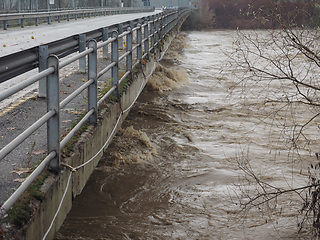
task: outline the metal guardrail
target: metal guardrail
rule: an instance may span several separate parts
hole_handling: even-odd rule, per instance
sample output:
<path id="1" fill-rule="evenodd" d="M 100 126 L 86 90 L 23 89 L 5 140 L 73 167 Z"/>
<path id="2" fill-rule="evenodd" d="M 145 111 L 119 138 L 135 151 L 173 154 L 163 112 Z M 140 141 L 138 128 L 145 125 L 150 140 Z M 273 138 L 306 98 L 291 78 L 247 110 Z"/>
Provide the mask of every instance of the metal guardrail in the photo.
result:
<path id="1" fill-rule="evenodd" d="M 12 206 L 46 167 L 56 172 L 60 172 L 60 151 L 82 126 L 87 120 L 92 124 L 97 122 L 98 107 L 112 94 L 119 97 L 119 84 L 127 78 L 131 78 L 133 69 L 142 64 L 142 59 L 147 59 L 149 54 L 155 51 L 155 49 L 161 47 L 161 41 L 166 35 L 188 11 L 187 9 L 180 9 L 182 10 L 166 12 L 158 14 L 151 18 L 137 19 L 135 24 L 129 24 L 126 31 L 121 32 L 114 30 L 111 35 L 102 40 L 101 36 L 96 38 L 89 38 L 88 46 L 85 50 L 66 60 L 59 63 L 59 51 L 46 57 L 47 63 L 47 67 L 41 72 L 14 87 L 3 92 L 0 97 L 0 102 L 8 97 L 34 83 L 46 77 L 47 109 L 47 113 L 45 114 L 32 125 L 7 145 L 0 152 L 0 161 L 35 131 L 44 124 L 47 123 L 47 149 L 48 155 L 11 196 L 0 208 L 0 219 L 4 217 Z M 86 56 L 88 57 L 88 81 L 61 102 L 59 102 L 59 70 L 72 62 L 82 59 Z M 87 113 L 81 120 L 66 136 L 61 142 L 60 139 L 60 110 L 86 89 L 88 90 L 88 106 Z M 112 88 L 98 100 L 97 87 L 97 80 L 102 76 L 111 70 Z M 101 48 L 105 50 L 111 44 L 111 63 L 99 72 L 97 72 L 97 51 Z M 119 73 L 119 61 L 126 59 L 126 67 L 125 72 L 120 78 Z M 126 49 L 121 51 L 119 44 L 124 36 L 126 39 Z M 26 59 L 21 59 L 21 62 L 26 62 L 31 57 L 27 55 Z M 36 56 L 31 54 L 33 61 L 39 61 Z M 79 44 L 75 44 L 71 49 L 79 49 Z M 136 37 L 136 43 L 134 43 L 133 38 L 134 32 Z M 134 63 L 133 55 L 137 59 Z M 69 39 L 60 40 L 68 42 Z M 109 28 L 115 29 L 116 25 Z M 48 46 L 54 46 L 53 42 Z M 28 50 L 27 54 L 33 53 Z M 118 26 L 118 30 L 122 28 Z"/>
<path id="2" fill-rule="evenodd" d="M 113 31 L 117 28 L 120 34 L 121 34 L 124 28 L 128 27 L 129 25 L 133 26 L 139 22 L 143 21 L 143 19 L 137 19 L 136 21 L 119 23 L 118 26 L 108 27 L 98 29 L 78 35 L 74 35 L 67 38 L 49 43 L 45 46 L 39 46 L 31 48 L 12 54 L 5 56 L 0 58 L 0 83 L 8 80 L 23 73 L 39 67 L 41 71 L 46 65 L 46 55 L 54 54 L 61 58 L 76 52 L 85 48 L 85 42 L 94 39 L 99 42 L 99 41 L 107 39 L 109 36 L 109 32 Z M 40 96 L 46 95 L 41 90 Z"/>
<path id="3" fill-rule="evenodd" d="M 86 17 L 107 15 L 120 14 L 124 14 L 138 12 L 142 12 L 153 11 L 153 8 L 147 7 L 149 8 L 108 8 L 86 9 L 69 10 L 57 11 L 33 12 L 23 13 L 14 13 L 0 14 L 0 19 L 3 23 L 3 29 L 7 31 L 9 21 L 16 20 L 23 29 L 25 20 L 30 20 L 34 19 L 35 24 L 37 27 L 39 23 L 39 19 L 46 19 L 49 25 L 55 17 L 57 22 L 60 22 L 63 17 L 68 21 L 73 18 L 73 19 L 77 20 L 78 17 L 81 17 L 83 19 Z"/>

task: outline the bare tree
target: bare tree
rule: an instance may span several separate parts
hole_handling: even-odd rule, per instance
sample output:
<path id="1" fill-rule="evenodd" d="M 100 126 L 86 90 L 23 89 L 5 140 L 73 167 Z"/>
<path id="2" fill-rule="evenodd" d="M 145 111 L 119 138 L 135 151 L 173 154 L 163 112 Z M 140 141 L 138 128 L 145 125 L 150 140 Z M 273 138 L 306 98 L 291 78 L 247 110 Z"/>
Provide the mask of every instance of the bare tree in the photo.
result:
<path id="1" fill-rule="evenodd" d="M 273 185 L 259 177 L 250 166 L 250 159 L 245 157 L 239 162 L 239 166 L 245 174 L 242 180 L 248 184 L 238 184 L 243 196 L 238 198 L 246 201 L 240 201 L 243 211 L 255 207 L 261 210 L 266 208 L 271 209 L 277 206 L 277 199 L 284 194 L 295 194 L 301 199 L 301 214 L 299 227 L 302 228 L 308 225 L 313 227 L 313 233 L 316 238 L 320 238 L 320 162 L 318 150 L 320 127 L 320 34 L 317 22 L 310 22 L 306 25 L 299 25 L 295 23 L 294 18 L 284 19 L 279 11 L 271 11 L 279 29 L 259 31 L 247 30 L 238 32 L 238 37 L 234 42 L 235 51 L 229 56 L 232 60 L 231 66 L 239 79 L 237 88 L 241 87 L 244 98 L 250 91 L 250 96 L 254 96 L 262 101 L 256 109 L 259 121 L 267 125 L 279 127 L 279 138 L 288 150 L 288 155 L 292 162 L 298 160 L 302 151 L 311 153 L 309 161 L 308 177 L 304 186 L 296 187 L 281 187 Z M 244 187 L 249 184 L 255 183 L 255 191 L 250 191 Z M 309 19 L 319 19 L 313 16 Z M 259 13 L 255 16 L 259 19 Z"/>

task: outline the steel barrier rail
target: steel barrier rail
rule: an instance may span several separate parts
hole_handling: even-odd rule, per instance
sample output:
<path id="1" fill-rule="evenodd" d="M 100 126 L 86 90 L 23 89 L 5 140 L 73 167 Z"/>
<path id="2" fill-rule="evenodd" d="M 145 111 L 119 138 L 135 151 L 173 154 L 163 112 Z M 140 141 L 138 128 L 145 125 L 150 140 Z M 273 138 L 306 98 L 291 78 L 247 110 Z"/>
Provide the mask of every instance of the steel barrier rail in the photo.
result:
<path id="1" fill-rule="evenodd" d="M 62 17 L 66 16 L 69 22 L 70 16 L 77 20 L 79 14 L 82 19 L 86 16 L 90 17 L 92 13 L 96 16 L 116 14 L 122 14 L 138 12 L 144 12 L 151 11 L 154 9 L 149 7 L 147 8 L 108 8 L 86 9 L 74 10 L 52 11 L 41 12 L 19 13 L 14 13 L 0 14 L 0 19 L 3 23 L 3 30 L 7 30 L 8 25 L 8 21 L 16 20 L 19 21 L 19 24 L 23 29 L 24 25 L 24 20 L 28 20 L 35 19 L 35 25 L 38 26 L 39 20 L 41 18 L 46 18 L 49 25 L 51 22 L 53 17 L 57 17 L 57 22 L 60 22 L 61 18 Z"/>
<path id="2" fill-rule="evenodd" d="M 90 40 L 86 50 L 69 59 L 59 63 L 59 58 L 55 55 L 51 55 L 47 57 L 48 65 L 47 69 L 37 74 L 26 81 L 27 83 L 22 83 L 6 91 L 0 97 L 0 101 L 31 84 L 41 79 L 46 76 L 48 86 L 47 91 L 48 95 L 47 100 L 47 113 L 17 137 L 0 151 L 0 161 L 16 147 L 42 125 L 47 122 L 47 149 L 48 155 L 40 164 L 0 208 L 0 219 L 4 217 L 13 205 L 36 178 L 47 167 L 53 171 L 59 172 L 60 168 L 60 149 L 64 147 L 67 143 L 88 120 L 92 124 L 97 123 L 97 118 L 98 108 L 102 103 L 106 99 L 112 94 L 119 98 L 119 91 L 118 86 L 126 77 L 132 77 L 132 70 L 137 66 L 142 64 L 142 59 L 147 58 L 148 54 L 154 51 L 156 46 L 159 46 L 160 42 L 173 27 L 176 22 L 186 14 L 186 10 L 179 12 L 175 11 L 159 15 L 151 20 L 145 18 L 145 23 L 139 24 L 133 29 L 129 26 L 126 31 L 120 34 L 116 31 L 113 31 L 111 36 L 103 42 L 98 44 L 95 39 Z M 79 59 L 88 55 L 88 81 L 81 86 L 60 103 L 59 101 L 59 69 Z M 86 114 L 74 128 L 60 141 L 60 110 L 73 100 L 77 96 L 86 89 L 88 89 L 88 109 Z M 97 50 L 105 47 L 111 43 L 112 62 L 104 69 L 98 73 L 97 70 Z M 112 86 L 108 92 L 98 100 L 97 89 L 97 80 L 109 71 L 111 71 L 112 81 Z M 119 79 L 119 61 L 126 59 L 126 71 L 123 76 Z M 127 44 L 124 52 L 120 56 L 119 39 L 126 37 Z M 133 43 L 133 33 L 136 32 L 137 40 L 136 44 Z M 133 64 L 133 53 L 138 59 Z M 142 39 L 142 30 L 144 30 L 144 39 Z M 142 57 L 142 50 L 146 53 Z M 151 42 L 151 48 L 148 47 Z"/>
<path id="3" fill-rule="evenodd" d="M 39 67 L 40 63 L 40 46 L 38 46 L 5 56 L 0 58 L 0 83 L 4 82 L 10 79 L 23 73 Z M 79 44 L 80 40 L 80 35 L 75 35 L 59 40 L 52 42 L 46 44 L 47 51 L 47 55 L 53 54 L 58 56 L 60 58 L 67 56 L 80 50 Z M 99 42 L 105 38 L 109 38 L 108 32 L 110 32 L 120 28 L 125 28 L 129 26 L 133 27 L 143 20 L 141 18 L 134 21 L 127 22 L 123 22 L 116 25 L 109 26 L 105 28 L 101 28 L 87 32 L 83 33 L 85 35 L 85 39 L 84 43 L 94 39 Z M 148 18 L 159 18 L 160 14 L 156 14 Z"/>

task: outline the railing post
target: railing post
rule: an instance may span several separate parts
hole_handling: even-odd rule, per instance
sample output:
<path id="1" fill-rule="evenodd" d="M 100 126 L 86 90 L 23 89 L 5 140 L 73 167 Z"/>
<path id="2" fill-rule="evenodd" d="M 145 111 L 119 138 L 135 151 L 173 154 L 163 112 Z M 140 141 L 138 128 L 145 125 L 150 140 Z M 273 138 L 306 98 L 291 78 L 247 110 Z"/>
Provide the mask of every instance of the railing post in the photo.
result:
<path id="1" fill-rule="evenodd" d="M 39 20 L 36 16 L 35 21 L 35 25 L 38 26 L 39 24 Z"/>
<path id="2" fill-rule="evenodd" d="M 141 24 L 138 24 L 137 35 L 137 45 L 138 43 L 137 52 L 137 58 L 141 66 L 142 54 L 142 37 Z"/>
<path id="3" fill-rule="evenodd" d="M 97 43 L 95 40 L 91 40 L 90 42 L 89 40 L 88 49 L 92 48 L 94 50 L 88 56 L 88 80 L 92 79 L 95 81 L 88 88 L 88 110 L 94 109 L 94 114 L 90 116 L 89 120 L 91 124 L 93 124 L 97 123 Z"/>
<path id="4" fill-rule="evenodd" d="M 166 35 L 168 27 L 168 15 L 164 15 L 164 19 L 163 24 L 164 28 L 163 37 Z"/>
<path id="5" fill-rule="evenodd" d="M 126 71 L 130 71 L 129 78 L 130 79 L 132 79 L 132 55 L 133 35 L 131 27 L 129 27 L 128 26 L 127 31 L 129 31 L 129 33 L 126 38 L 127 43 L 126 48 L 127 53 L 128 51 L 130 52 L 127 57 L 126 60 Z"/>
<path id="6" fill-rule="evenodd" d="M 164 32 L 163 26 L 164 18 L 163 13 L 161 13 L 161 17 L 159 19 L 160 23 L 159 21 L 159 30 L 160 28 L 159 33 L 159 39 L 160 41 L 163 37 L 163 30 Z"/>
<path id="7" fill-rule="evenodd" d="M 79 38 L 78 42 L 79 46 L 79 52 L 82 52 L 86 50 L 86 34 L 79 34 Z M 86 57 L 81 57 L 83 58 L 79 59 L 79 69 L 80 73 L 86 73 Z"/>
<path id="8" fill-rule="evenodd" d="M 121 37 L 118 39 L 119 49 L 123 49 L 123 37 Z M 122 34 L 123 32 L 123 24 L 118 24 L 118 35 Z"/>
<path id="9" fill-rule="evenodd" d="M 55 115 L 48 120 L 47 125 L 47 137 L 48 141 L 47 148 L 47 153 L 54 151 L 56 152 L 56 157 L 50 161 L 49 165 L 49 169 L 57 173 L 60 169 L 60 118 L 59 95 L 59 60 L 56 56 L 52 55 L 47 58 L 47 67 L 54 67 L 54 72 L 47 77 L 47 111 L 55 110 Z"/>
<path id="10" fill-rule="evenodd" d="M 155 23 L 156 32 L 157 32 L 155 35 L 155 42 L 158 43 L 159 42 L 160 34 L 160 28 L 159 19 L 158 17 Z"/>
<path id="11" fill-rule="evenodd" d="M 48 48 L 48 45 L 42 45 L 44 46 L 39 46 L 38 50 L 39 52 L 39 57 L 38 55 L 39 63 L 39 72 L 41 72 L 46 69 L 47 69 Z M 46 97 L 47 95 L 47 82 L 46 78 L 44 78 L 39 81 L 39 97 Z"/>
<path id="12" fill-rule="evenodd" d="M 149 52 L 149 34 L 148 19 L 147 22 L 145 26 L 144 27 L 144 40 L 145 38 L 144 46 L 144 50 L 145 54 L 148 54 L 147 57 L 148 60 Z"/>
<path id="13" fill-rule="evenodd" d="M 154 17 L 152 17 L 152 22 L 150 24 L 150 28 L 151 42 L 151 47 L 153 53 L 154 51 L 154 43 L 155 39 L 154 32 L 155 34 L 154 25 Z"/>
<path id="14" fill-rule="evenodd" d="M 103 31 L 102 40 L 103 42 L 107 41 L 109 37 L 108 34 L 108 29 L 106 26 L 104 29 L 103 27 Z M 103 47 L 103 58 L 107 59 L 109 54 L 108 51 L 108 45 L 107 45 Z"/>
<path id="15" fill-rule="evenodd" d="M 20 19 L 20 24 L 21 28 L 24 28 L 24 19 Z"/>
<path id="16" fill-rule="evenodd" d="M 116 38 L 112 43 L 111 50 L 112 60 L 115 64 L 112 68 L 112 82 L 113 86 L 116 86 L 115 95 L 118 99 L 120 97 L 119 94 L 119 88 L 118 84 L 119 76 L 119 72 L 118 65 L 119 61 L 118 44 L 118 32 L 116 31 L 115 30 L 112 34 L 112 38 Z"/>

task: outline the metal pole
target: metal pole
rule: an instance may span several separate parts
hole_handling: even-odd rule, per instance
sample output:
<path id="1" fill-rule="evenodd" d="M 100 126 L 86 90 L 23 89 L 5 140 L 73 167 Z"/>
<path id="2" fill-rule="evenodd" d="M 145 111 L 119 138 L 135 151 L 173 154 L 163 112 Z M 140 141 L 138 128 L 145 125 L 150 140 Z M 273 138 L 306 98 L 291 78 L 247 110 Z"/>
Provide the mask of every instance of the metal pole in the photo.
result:
<path id="1" fill-rule="evenodd" d="M 48 57 L 47 63 L 48 67 L 52 67 L 56 70 L 47 77 L 47 111 L 55 110 L 55 115 L 48 120 L 47 125 L 47 137 L 48 141 L 47 148 L 47 152 L 50 153 L 53 151 L 56 152 L 56 156 L 50 161 L 49 165 L 49 169 L 55 172 L 59 172 L 60 168 L 60 123 L 59 90 L 59 61 L 58 57 L 52 55 Z"/>
<path id="2" fill-rule="evenodd" d="M 118 65 L 119 61 L 118 44 L 118 32 L 116 31 L 115 30 L 112 34 L 112 38 L 116 38 L 112 43 L 111 50 L 112 60 L 115 64 L 112 68 L 112 82 L 113 86 L 116 86 L 116 89 L 114 94 L 119 100 L 119 86 L 118 88 L 119 72 Z"/>
<path id="3" fill-rule="evenodd" d="M 3 21 L 4 26 L 4 30 L 7 30 L 8 25 L 8 21 L 6 20 Z"/>
<path id="4" fill-rule="evenodd" d="M 21 0 L 19 0 L 18 3 L 18 12 L 21 13 Z M 21 27 L 21 19 L 19 19 L 19 24 Z M 5 30 L 6 30 L 6 29 L 5 28 Z"/>
<path id="5" fill-rule="evenodd" d="M 137 35 L 137 42 L 138 46 L 137 49 L 137 58 L 140 64 L 139 64 L 141 67 L 142 53 L 142 37 L 141 24 L 138 24 Z"/>
<path id="6" fill-rule="evenodd" d="M 144 27 L 144 40 L 145 38 L 144 46 L 144 50 L 145 54 L 148 54 L 149 54 L 149 32 L 148 23 L 148 19 L 146 19 L 147 24 Z M 148 55 L 147 55 L 147 59 L 148 59 Z"/>
<path id="7" fill-rule="evenodd" d="M 90 80 L 94 80 L 94 81 L 88 88 L 88 111 L 89 111 L 94 108 L 94 114 L 90 116 L 89 120 L 91 124 L 93 124 L 97 123 L 97 44 L 96 40 L 91 40 L 89 43 L 88 48 L 91 48 L 95 51 L 91 52 L 88 56 L 88 79 Z"/>
<path id="8" fill-rule="evenodd" d="M 122 37 L 118 39 L 119 49 L 123 49 L 123 37 Z M 123 24 L 118 24 L 118 34 L 122 34 L 123 32 Z"/>
<path id="9" fill-rule="evenodd" d="M 86 34 L 79 34 L 79 53 L 80 53 L 86 50 Z M 86 73 L 86 57 L 81 57 L 83 58 L 79 59 L 79 69 L 80 73 Z"/>
<path id="10" fill-rule="evenodd" d="M 48 50 L 48 46 L 46 45 L 42 45 L 44 46 L 39 46 L 39 72 L 41 72 L 46 69 L 47 69 L 47 64 Z M 39 81 L 39 97 L 46 97 L 47 91 L 47 83 L 46 78 L 44 78 Z"/>
<path id="11" fill-rule="evenodd" d="M 133 43 L 132 45 L 133 36 L 131 27 L 129 27 L 128 26 L 127 31 L 129 31 L 129 33 L 126 38 L 127 43 L 126 48 L 127 53 L 128 51 L 130 52 L 127 57 L 126 60 L 126 71 L 130 71 L 129 78 L 130 79 L 132 79 L 132 47 Z"/>
<path id="12" fill-rule="evenodd" d="M 153 51 L 154 53 L 154 42 L 155 38 L 154 33 L 155 32 L 154 27 L 154 16 L 152 16 L 152 21 L 150 25 L 151 42 L 152 53 Z"/>
<path id="13" fill-rule="evenodd" d="M 155 23 L 155 27 L 157 32 L 155 35 L 155 42 L 158 43 L 160 38 L 160 30 L 159 17 Z"/>
<path id="14" fill-rule="evenodd" d="M 50 11 L 50 2 L 49 1 L 51 0 L 47 0 L 48 8 L 48 14 Z M 51 23 L 51 19 L 49 15 L 48 17 L 48 23 L 49 25 Z"/>
<path id="15" fill-rule="evenodd" d="M 107 41 L 109 37 L 108 36 L 108 28 L 106 27 L 107 28 L 103 28 L 103 33 L 102 40 L 103 42 Z M 108 51 L 108 45 L 107 45 L 103 47 L 103 58 L 107 59 L 109 54 Z"/>

